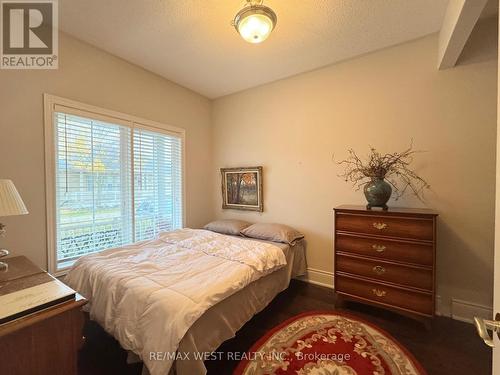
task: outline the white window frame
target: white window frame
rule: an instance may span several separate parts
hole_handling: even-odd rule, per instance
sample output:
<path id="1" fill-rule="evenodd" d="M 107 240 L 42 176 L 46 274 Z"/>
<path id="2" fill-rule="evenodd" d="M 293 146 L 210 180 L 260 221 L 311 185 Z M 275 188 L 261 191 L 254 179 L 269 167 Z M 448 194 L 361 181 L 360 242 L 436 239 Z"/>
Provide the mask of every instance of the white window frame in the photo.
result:
<path id="1" fill-rule="evenodd" d="M 181 139 L 182 155 L 181 153 L 182 183 L 182 225 L 185 226 L 186 208 L 186 183 L 185 179 L 186 175 L 185 150 L 185 130 L 181 128 L 123 113 L 91 105 L 45 93 L 43 96 L 44 102 L 44 120 L 45 154 L 46 199 L 47 241 L 48 272 L 56 276 L 64 275 L 71 267 L 61 268 L 57 269 L 56 238 L 56 171 L 54 115 L 56 107 L 64 107 L 70 113 L 84 117 L 89 117 L 94 119 L 127 126 L 132 130 L 140 128 L 155 132 L 176 136 Z"/>

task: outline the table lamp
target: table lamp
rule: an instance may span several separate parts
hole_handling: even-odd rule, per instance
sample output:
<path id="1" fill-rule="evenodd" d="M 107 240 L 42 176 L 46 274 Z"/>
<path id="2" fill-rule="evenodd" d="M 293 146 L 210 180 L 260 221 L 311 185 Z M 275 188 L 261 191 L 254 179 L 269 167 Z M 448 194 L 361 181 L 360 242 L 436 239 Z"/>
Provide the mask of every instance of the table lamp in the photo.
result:
<path id="1" fill-rule="evenodd" d="M 8 179 L 0 179 L 0 217 L 5 216 L 19 215 L 28 214 L 26 207 L 14 185 L 12 181 Z M 0 262 L 0 271 L 4 271 L 8 269 L 8 264 L 4 262 Z M 0 222 L 0 236 L 5 235 L 5 225 Z M 4 249 L 0 249 L 0 258 L 5 256 L 9 254 L 8 250 Z"/>

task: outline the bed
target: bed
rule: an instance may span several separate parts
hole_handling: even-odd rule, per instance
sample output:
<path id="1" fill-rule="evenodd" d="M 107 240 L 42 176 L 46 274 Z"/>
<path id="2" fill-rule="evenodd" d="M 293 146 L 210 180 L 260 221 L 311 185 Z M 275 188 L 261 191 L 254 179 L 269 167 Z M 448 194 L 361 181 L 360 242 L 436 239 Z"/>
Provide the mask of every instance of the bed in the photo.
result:
<path id="1" fill-rule="evenodd" d="M 297 241 L 292 245 L 225 235 L 205 230 L 184 229 L 161 233 L 156 239 L 105 251 L 79 259 L 66 277 L 66 282 L 91 301 L 87 306 L 90 317 L 118 340 L 123 348 L 129 351 L 131 361 L 135 358 L 144 361 L 144 374 L 161 375 L 175 372 L 179 374 L 206 374 L 203 357 L 193 353 L 209 353 L 218 348 L 222 342 L 232 337 L 254 315 L 268 305 L 277 294 L 287 288 L 291 278 L 305 273 L 304 239 Z"/>

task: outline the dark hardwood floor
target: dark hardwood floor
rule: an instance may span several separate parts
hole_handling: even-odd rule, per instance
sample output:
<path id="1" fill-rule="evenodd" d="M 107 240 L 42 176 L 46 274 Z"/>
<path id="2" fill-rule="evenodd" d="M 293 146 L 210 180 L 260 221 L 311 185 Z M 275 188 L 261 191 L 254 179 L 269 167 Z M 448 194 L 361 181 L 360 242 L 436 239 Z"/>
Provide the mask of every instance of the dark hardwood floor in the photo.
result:
<path id="1" fill-rule="evenodd" d="M 437 317 L 428 331 L 421 323 L 389 312 L 359 304 L 349 303 L 342 310 L 347 311 L 373 323 L 391 334 L 417 358 L 430 375 L 491 375 L 491 350 L 481 342 L 472 324 L 463 323 L 446 318 Z M 335 310 L 333 294 L 332 290 L 293 280 L 289 288 L 278 296 L 265 310 L 258 314 L 239 331 L 236 337 L 224 343 L 217 351 L 245 352 L 256 341 L 270 329 L 287 319 L 302 312 L 314 310 Z M 108 335 L 95 323 L 89 322 L 85 328 L 86 342 L 80 353 L 79 362 L 80 375 L 141 374 L 141 364 L 127 365 L 125 352 L 113 338 Z M 231 374 L 237 363 L 236 361 L 209 361 L 205 363 L 209 374 L 218 375 Z"/>

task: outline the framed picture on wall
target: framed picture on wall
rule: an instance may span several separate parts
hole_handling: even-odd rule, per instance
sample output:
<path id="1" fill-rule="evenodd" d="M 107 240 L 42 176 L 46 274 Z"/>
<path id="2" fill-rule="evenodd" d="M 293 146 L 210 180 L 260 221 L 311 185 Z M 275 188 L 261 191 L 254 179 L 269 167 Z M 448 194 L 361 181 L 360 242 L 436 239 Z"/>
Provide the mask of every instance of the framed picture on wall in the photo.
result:
<path id="1" fill-rule="evenodd" d="M 244 210 L 263 211 L 262 180 L 262 166 L 257 167 L 237 168 L 221 168 L 222 180 L 222 209 L 235 209 Z"/>

